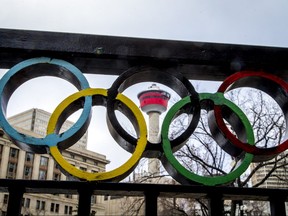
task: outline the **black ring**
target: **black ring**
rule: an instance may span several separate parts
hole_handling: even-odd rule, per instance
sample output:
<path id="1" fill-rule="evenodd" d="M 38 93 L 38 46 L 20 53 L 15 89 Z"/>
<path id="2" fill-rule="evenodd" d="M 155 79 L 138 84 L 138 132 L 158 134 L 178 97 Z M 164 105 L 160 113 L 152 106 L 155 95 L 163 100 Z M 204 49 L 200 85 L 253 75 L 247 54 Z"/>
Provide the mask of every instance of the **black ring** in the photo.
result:
<path id="1" fill-rule="evenodd" d="M 112 104 L 117 94 L 122 92 L 129 87 L 140 82 L 157 82 L 169 86 L 182 98 L 190 96 L 194 106 L 192 107 L 186 107 L 186 110 L 181 110 L 178 115 L 184 112 L 194 115 L 193 116 L 186 130 L 179 136 L 173 140 L 171 140 L 171 144 L 173 151 L 175 151 L 183 146 L 197 126 L 200 116 L 200 109 L 199 96 L 190 81 L 177 71 L 175 70 L 169 70 L 147 67 L 136 67 L 130 69 L 123 73 L 117 78 L 108 91 L 107 110 L 107 122 L 110 132 L 115 140 L 125 149 L 132 153 L 138 140 L 126 132 L 119 123 L 116 117 L 114 107 Z M 144 153 L 144 157 L 155 157 L 160 158 L 163 152 L 161 143 L 152 143 L 148 141 L 146 149 Z M 133 125 L 138 125 L 132 115 L 127 115 Z"/>

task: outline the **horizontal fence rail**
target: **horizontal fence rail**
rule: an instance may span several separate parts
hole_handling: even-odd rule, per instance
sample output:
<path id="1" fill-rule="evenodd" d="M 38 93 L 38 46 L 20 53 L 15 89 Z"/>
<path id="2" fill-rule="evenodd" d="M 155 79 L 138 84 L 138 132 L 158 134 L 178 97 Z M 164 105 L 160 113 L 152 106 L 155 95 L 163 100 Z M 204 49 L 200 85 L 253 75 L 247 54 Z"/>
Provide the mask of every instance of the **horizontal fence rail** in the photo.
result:
<path id="1" fill-rule="evenodd" d="M 245 188 L 225 187 L 199 186 L 172 185 L 158 184 L 117 183 L 103 183 L 72 181 L 50 181 L 28 180 L 18 180 L 0 179 L 0 188 L 1 192 L 9 192 L 9 199 L 7 211 L 7 215 L 20 215 L 22 198 L 24 193 L 58 194 L 64 194 L 79 195 L 78 211 L 78 215 L 89 215 L 91 206 L 90 201 L 92 195 L 132 196 L 141 196 L 145 197 L 145 215 L 150 216 L 157 215 L 157 197 L 175 197 L 180 198 L 207 199 L 209 202 L 209 216 L 218 216 L 224 214 L 224 200 L 246 200 L 269 201 L 270 203 L 271 216 L 285 216 L 285 202 L 288 201 L 288 190 L 284 189 Z"/>
<path id="2" fill-rule="evenodd" d="M 0 68 L 9 68 L 24 60 L 35 57 L 44 56 L 62 59 L 68 61 L 79 68 L 84 73 L 102 74 L 111 75 L 119 75 L 126 70 L 135 66 L 156 66 L 165 69 L 176 69 L 189 79 L 218 81 L 223 80 L 230 75 L 237 71 L 244 70 L 262 70 L 276 75 L 288 81 L 288 48 L 241 45 L 214 43 L 148 39 L 122 37 L 104 36 L 80 34 L 18 30 L 0 29 Z"/>

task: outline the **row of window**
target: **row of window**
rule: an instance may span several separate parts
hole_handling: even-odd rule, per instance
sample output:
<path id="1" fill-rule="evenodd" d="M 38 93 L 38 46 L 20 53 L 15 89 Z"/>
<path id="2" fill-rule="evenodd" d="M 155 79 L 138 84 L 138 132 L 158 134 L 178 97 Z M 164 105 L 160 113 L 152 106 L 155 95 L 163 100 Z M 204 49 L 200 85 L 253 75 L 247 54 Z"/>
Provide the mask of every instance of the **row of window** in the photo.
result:
<path id="1" fill-rule="evenodd" d="M 16 178 L 17 166 L 18 162 L 19 150 L 15 148 L 10 148 L 8 166 L 6 178 L 12 179 Z M 34 158 L 34 154 L 26 151 L 25 155 L 25 159 L 23 173 L 23 178 L 26 179 L 32 179 L 32 175 Z M 49 158 L 44 156 L 40 156 L 40 162 L 38 179 L 41 180 L 46 180 L 47 176 Z M 61 173 L 57 165 L 55 163 L 55 166 L 53 174 L 53 180 L 60 180 L 61 174 Z M 2 149 L 2 145 L 0 145 L 1 147 Z"/>
<path id="2" fill-rule="evenodd" d="M 51 203 L 50 208 L 50 212 L 59 213 L 59 204 L 57 203 Z"/>
<path id="3" fill-rule="evenodd" d="M 19 154 L 19 149 L 11 147 L 9 153 L 8 169 L 7 170 L 6 178 L 12 179 L 16 178 L 17 167 Z M 24 167 L 23 174 L 23 178 L 28 180 L 32 179 L 33 165 L 35 156 L 34 154 L 30 152 L 26 152 L 25 155 Z M 47 178 L 47 172 L 48 168 L 49 158 L 41 155 L 40 159 L 38 180 L 46 180 Z M 55 165 L 52 179 L 58 181 L 61 177 L 61 173 L 57 164 L 55 162 Z M 80 167 L 81 170 L 86 171 L 87 171 L 87 167 Z M 3 149 L 3 145 L 0 145 L 0 153 L 1 153 Z M 70 153 L 70 157 L 73 158 L 76 156 L 72 153 Z M 83 157 L 82 160 L 83 162 L 87 162 L 86 158 Z M 95 160 L 93 165 L 97 166 L 98 162 Z M 98 172 L 94 170 L 90 172 Z M 1 159 L 0 157 L 0 161 L 1 163 Z"/>
<path id="4" fill-rule="evenodd" d="M 46 202 L 44 201 L 36 200 L 36 210 L 44 211 L 46 210 L 45 208 Z M 51 203 L 50 206 L 50 212 L 57 213 L 59 213 L 60 204 L 56 203 Z M 67 215 L 72 215 L 73 211 L 73 206 L 71 206 L 65 205 L 64 208 L 64 214 Z"/>
<path id="5" fill-rule="evenodd" d="M 140 98 L 142 100 L 150 98 L 160 98 L 165 100 L 169 99 L 167 98 L 170 98 L 165 95 L 147 95 L 149 96 L 144 96 Z"/>
<path id="6" fill-rule="evenodd" d="M 40 200 L 36 200 L 35 210 L 39 212 L 40 211 L 46 211 L 46 201 Z M 50 212 L 57 213 L 59 213 L 60 204 L 51 202 L 53 203 L 50 204 Z M 64 214 L 67 215 L 72 215 L 73 211 L 73 206 L 64 205 Z M 26 208 L 30 208 L 31 199 L 29 198 L 23 198 L 22 201 L 22 207 Z M 3 204 L 8 204 L 9 195 L 7 194 L 4 195 Z"/>
<path id="7" fill-rule="evenodd" d="M 9 159 L 7 173 L 6 178 L 12 179 L 16 178 L 17 166 L 17 162 L 19 154 L 19 150 L 15 148 L 10 148 Z M 32 175 L 34 158 L 34 154 L 32 153 L 26 152 L 25 157 L 24 167 L 23 174 L 23 178 L 28 180 L 32 179 Z M 40 162 L 38 179 L 41 180 L 46 180 L 47 178 L 47 173 L 49 158 L 44 156 L 40 156 Z M 61 177 L 61 173 L 57 164 L 55 162 L 55 166 L 53 174 L 53 180 L 59 181 Z M 80 167 L 81 170 L 86 171 L 87 171 L 87 167 Z M 84 162 L 86 162 L 86 159 L 83 159 Z M 74 157 L 73 153 L 70 155 Z M 97 163 L 95 160 L 95 165 L 97 165 Z M 96 171 L 91 171 L 94 172 L 98 172 Z"/>
<path id="8" fill-rule="evenodd" d="M 70 152 L 70 157 L 71 159 L 75 159 L 75 154 L 71 153 Z M 88 160 L 84 157 L 82 157 L 82 161 L 86 163 L 87 161 Z M 98 162 L 97 161 L 93 161 L 94 164 L 92 165 L 98 166 Z"/>
<path id="9" fill-rule="evenodd" d="M 23 198 L 22 201 L 22 206 L 26 208 L 30 208 L 30 204 L 31 200 L 30 198 Z M 4 204 L 8 204 L 9 196 L 8 194 L 4 194 L 3 203 Z"/>

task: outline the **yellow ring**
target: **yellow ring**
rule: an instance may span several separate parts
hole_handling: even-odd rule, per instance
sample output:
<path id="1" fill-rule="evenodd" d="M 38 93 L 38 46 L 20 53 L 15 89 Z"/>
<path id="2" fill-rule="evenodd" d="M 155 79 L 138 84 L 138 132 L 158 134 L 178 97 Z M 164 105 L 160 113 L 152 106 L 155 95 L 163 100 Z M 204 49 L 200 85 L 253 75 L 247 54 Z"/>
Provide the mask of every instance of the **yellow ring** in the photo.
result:
<path id="1" fill-rule="evenodd" d="M 90 181 L 119 181 L 127 177 L 138 163 L 146 147 L 147 141 L 147 129 L 145 120 L 141 112 L 137 106 L 128 98 L 119 92 L 116 99 L 124 104 L 131 110 L 135 117 L 138 123 L 139 131 L 139 136 L 135 150 L 130 158 L 123 164 L 119 167 L 113 170 L 107 172 L 91 173 L 81 170 L 75 167 L 69 163 L 64 159 L 57 146 L 58 145 L 50 145 L 50 153 L 55 160 L 60 166 L 60 167 L 73 176 L 82 179 Z M 61 114 L 69 105 L 82 97 L 89 96 L 99 95 L 107 97 L 108 91 L 104 89 L 100 89 L 88 88 L 89 89 L 82 90 L 68 97 L 60 103 L 53 113 L 49 121 L 47 130 L 47 134 L 53 134 L 56 126 L 57 120 Z"/>

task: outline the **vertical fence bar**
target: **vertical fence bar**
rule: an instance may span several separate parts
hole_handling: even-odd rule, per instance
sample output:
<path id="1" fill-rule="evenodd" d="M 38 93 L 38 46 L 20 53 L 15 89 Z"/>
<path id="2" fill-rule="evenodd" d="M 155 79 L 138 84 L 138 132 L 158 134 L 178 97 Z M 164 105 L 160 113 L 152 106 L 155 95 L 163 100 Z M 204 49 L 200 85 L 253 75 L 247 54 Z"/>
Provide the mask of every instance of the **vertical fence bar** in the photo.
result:
<path id="1" fill-rule="evenodd" d="M 218 216 L 223 215 L 224 211 L 224 206 L 222 196 L 222 194 L 218 194 L 216 190 L 214 194 L 208 194 L 209 205 L 208 208 L 209 212 L 209 216 Z"/>
<path id="2" fill-rule="evenodd" d="M 91 198 L 93 191 L 88 188 L 85 187 L 78 190 L 79 195 L 78 206 L 78 215 L 88 216 L 90 215 L 91 205 Z"/>
<path id="3" fill-rule="evenodd" d="M 157 216 L 157 200 L 159 193 L 158 191 L 146 191 L 144 192 L 145 196 L 145 216 Z"/>
<path id="4" fill-rule="evenodd" d="M 7 211 L 7 215 L 16 216 L 21 214 L 22 200 L 24 192 L 24 189 L 25 188 L 14 185 L 16 186 L 10 186 L 8 189 L 9 193 L 9 197 Z"/>
<path id="5" fill-rule="evenodd" d="M 270 196 L 270 206 L 271 216 L 286 216 L 285 202 L 286 198 L 287 197 L 276 196 L 278 197 L 274 196 Z"/>

